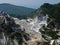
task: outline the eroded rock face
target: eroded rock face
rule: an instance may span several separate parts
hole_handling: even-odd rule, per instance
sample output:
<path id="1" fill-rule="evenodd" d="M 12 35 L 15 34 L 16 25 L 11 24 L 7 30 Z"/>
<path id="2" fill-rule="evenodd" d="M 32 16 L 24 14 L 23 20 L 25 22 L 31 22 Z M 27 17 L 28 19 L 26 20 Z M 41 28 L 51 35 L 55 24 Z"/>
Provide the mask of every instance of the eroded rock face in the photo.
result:
<path id="1" fill-rule="evenodd" d="M 44 41 L 41 35 L 42 34 L 37 33 L 39 34 L 35 33 L 29 34 L 32 36 L 28 37 L 31 39 L 26 42 L 28 45 L 38 45 L 40 42 L 40 44 L 44 42 L 45 40 Z"/>
<path id="2" fill-rule="evenodd" d="M 28 45 L 39 45 L 37 44 L 42 45 L 44 45 L 40 43 L 47 42 L 42 36 L 42 35 L 39 31 L 40 28 L 45 25 L 46 27 L 47 25 L 47 16 L 43 16 L 45 17 L 41 17 L 44 19 L 40 20 L 39 20 L 37 16 L 35 19 L 29 19 L 25 20 L 25 19 L 20 20 L 16 18 L 12 18 L 15 20 L 15 23 L 20 25 L 21 29 L 25 31 L 25 34 L 26 32 L 29 36 L 29 40 L 26 41 L 24 38 L 25 42 L 24 40 L 23 45 L 27 44 Z"/>
<path id="3" fill-rule="evenodd" d="M 48 19 L 45 20 L 46 16 L 44 16 L 42 21 L 40 22 L 38 21 L 40 21 L 37 17 L 34 19 L 29 19 L 25 20 L 25 19 L 20 20 L 16 18 L 12 17 L 8 16 L 10 15 L 4 15 L 4 17 L 2 13 L 2 15 L 4 18 L 3 17 L 3 21 L 0 25 L 0 29 L 2 29 L 0 31 L 2 35 L 3 36 L 0 36 L 1 37 L 4 37 L 2 39 L 0 38 L 0 41 L 1 45 L 43 45 L 44 42 L 48 42 L 42 37 L 42 35 L 39 31 L 39 30 L 42 26 L 47 24 L 46 20 Z M 44 23 L 43 24 L 43 22 L 44 22 Z M 3 32 L 3 33 L 2 34 L 2 32 Z"/>

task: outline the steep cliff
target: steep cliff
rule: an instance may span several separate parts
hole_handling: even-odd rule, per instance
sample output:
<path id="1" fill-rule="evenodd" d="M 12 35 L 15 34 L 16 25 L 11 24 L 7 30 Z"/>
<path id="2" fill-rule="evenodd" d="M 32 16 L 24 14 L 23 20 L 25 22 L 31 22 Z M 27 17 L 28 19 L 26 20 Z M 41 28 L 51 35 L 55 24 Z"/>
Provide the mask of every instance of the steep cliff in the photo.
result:
<path id="1" fill-rule="evenodd" d="M 14 17 L 9 16 L 8 14 L 2 13 L 0 14 L 1 23 L 0 23 L 0 45 L 43 45 L 49 41 L 45 40 L 42 36 L 41 32 L 39 32 L 39 30 L 42 26 L 47 26 L 47 16 L 46 15 L 42 16 L 42 14 L 39 14 L 39 16 L 36 17 L 37 18 L 31 19 L 30 17 L 29 19 L 22 19 L 22 20 L 19 20 L 18 18 L 14 18 Z M 42 16 L 42 17 L 41 17 Z"/>

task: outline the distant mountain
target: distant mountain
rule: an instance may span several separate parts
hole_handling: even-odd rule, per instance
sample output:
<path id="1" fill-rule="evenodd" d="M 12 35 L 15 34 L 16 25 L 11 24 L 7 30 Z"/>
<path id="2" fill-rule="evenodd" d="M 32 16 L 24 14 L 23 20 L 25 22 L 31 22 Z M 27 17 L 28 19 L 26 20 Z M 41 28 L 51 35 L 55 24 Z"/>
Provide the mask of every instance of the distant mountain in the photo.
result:
<path id="1" fill-rule="evenodd" d="M 0 11 L 4 11 L 9 14 L 18 15 L 25 15 L 29 14 L 35 10 L 35 9 L 25 7 L 21 6 L 11 5 L 13 4 L 2 3 L 4 4 L 0 4 Z"/>

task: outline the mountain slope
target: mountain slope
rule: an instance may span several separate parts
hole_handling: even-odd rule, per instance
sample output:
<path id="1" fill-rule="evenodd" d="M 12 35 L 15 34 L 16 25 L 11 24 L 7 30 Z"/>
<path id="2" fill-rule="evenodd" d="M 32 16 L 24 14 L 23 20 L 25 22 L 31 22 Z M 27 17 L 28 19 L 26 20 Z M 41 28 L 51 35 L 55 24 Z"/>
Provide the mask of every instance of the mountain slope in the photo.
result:
<path id="1" fill-rule="evenodd" d="M 40 15 L 39 17 L 41 17 L 41 15 L 40 14 L 42 13 L 48 16 L 47 22 L 47 26 L 43 26 L 40 30 L 40 31 L 42 34 L 42 35 L 46 40 L 57 39 L 59 38 L 60 34 L 57 33 L 60 33 L 60 3 L 56 4 L 54 4 L 44 3 L 43 5 L 34 12 L 33 11 L 32 18 L 34 18 L 39 15 Z M 43 15 L 42 14 L 42 16 L 43 16 Z"/>
<path id="2" fill-rule="evenodd" d="M 43 3 L 45 4 L 41 5 L 40 9 L 39 7 L 34 13 L 33 11 L 33 17 L 42 12 L 46 14 L 48 14 L 49 17 L 54 18 L 59 24 L 60 22 L 59 18 L 60 20 L 60 3 L 56 4 L 55 4 Z"/>
<path id="3" fill-rule="evenodd" d="M 53 4 L 44 3 L 46 4 L 42 5 L 40 9 L 43 10 L 41 11 L 49 15 L 49 17 L 54 18 L 60 25 L 60 19 L 59 21 L 60 17 L 60 3 L 52 5 Z"/>
<path id="4" fill-rule="evenodd" d="M 42 36 L 41 33 L 39 32 L 40 26 L 43 26 L 45 23 L 42 23 L 42 21 L 45 22 L 44 19 L 42 20 L 41 22 L 39 22 L 40 20 L 38 20 L 38 18 L 35 19 L 27 19 L 26 21 L 25 19 L 19 20 L 18 18 L 15 18 L 8 15 L 7 14 L 0 14 L 0 19 L 1 21 L 0 21 L 0 45 L 39 45 L 43 43 L 43 45 L 45 45 L 45 43 L 47 43 L 47 41 Z M 42 23 L 42 25 L 40 23 Z M 47 44 L 46 44 L 47 45 Z"/>
<path id="5" fill-rule="evenodd" d="M 31 8 L 27 8 L 22 6 L 16 6 L 11 4 L 3 3 L 4 4 L 0 4 L 0 11 L 4 11 L 8 13 L 8 14 L 21 15 L 25 15 L 30 13 L 34 11 L 35 10 Z"/>

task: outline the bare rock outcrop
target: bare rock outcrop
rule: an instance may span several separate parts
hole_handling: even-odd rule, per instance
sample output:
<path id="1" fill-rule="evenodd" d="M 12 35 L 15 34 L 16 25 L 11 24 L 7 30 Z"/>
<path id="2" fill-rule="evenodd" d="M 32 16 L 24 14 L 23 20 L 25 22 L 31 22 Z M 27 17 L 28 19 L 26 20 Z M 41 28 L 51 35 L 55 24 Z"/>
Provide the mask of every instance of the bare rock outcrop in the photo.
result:
<path id="1" fill-rule="evenodd" d="M 43 45 L 47 42 L 49 42 L 45 40 L 42 36 L 41 32 L 39 32 L 39 30 L 44 24 L 46 27 L 47 24 L 46 19 L 47 21 L 46 16 L 42 17 L 42 21 L 37 18 L 39 17 L 37 17 L 34 19 L 25 19 L 27 20 L 24 19 L 20 20 L 16 18 L 12 17 L 11 17 L 7 14 L 3 13 L 5 14 L 0 14 L 0 17 L 2 21 L 0 24 L 0 27 L 1 31 L 0 29 L 1 34 L 0 37 L 0 41 L 1 45 Z M 43 22 L 44 22 L 44 23 L 43 24 Z M 2 37 L 2 38 L 1 39 L 1 37 Z M 47 45 L 47 44 L 46 43 L 46 45 Z"/>

